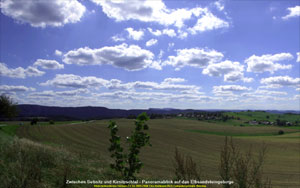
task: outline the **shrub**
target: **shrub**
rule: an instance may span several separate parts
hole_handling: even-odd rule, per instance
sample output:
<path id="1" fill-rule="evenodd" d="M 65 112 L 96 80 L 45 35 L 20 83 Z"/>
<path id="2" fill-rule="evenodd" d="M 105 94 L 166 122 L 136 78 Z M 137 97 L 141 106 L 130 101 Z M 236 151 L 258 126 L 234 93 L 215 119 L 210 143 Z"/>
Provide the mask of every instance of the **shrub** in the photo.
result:
<path id="1" fill-rule="evenodd" d="M 55 124 L 55 123 L 52 119 L 51 121 L 50 119 L 49 124 Z"/>
<path id="2" fill-rule="evenodd" d="M 283 135 L 284 133 L 284 131 L 283 130 L 279 130 L 278 133 L 279 135 Z"/>
<path id="3" fill-rule="evenodd" d="M 176 180 L 188 180 L 195 179 L 200 180 L 200 172 L 198 172 L 196 163 L 194 161 L 191 156 L 185 156 L 178 151 L 177 147 L 176 146 L 175 151 L 174 161 L 173 163 L 175 172 Z"/>
<path id="4" fill-rule="evenodd" d="M 267 188 L 271 187 L 271 183 L 267 177 L 264 181 L 263 174 L 263 166 L 265 159 L 266 150 L 266 146 L 264 143 L 258 154 L 257 159 L 253 154 L 251 148 L 245 153 L 241 152 L 239 148 L 233 143 L 232 139 L 228 142 L 227 136 L 225 138 L 225 142 L 221 152 L 220 159 L 221 157 L 219 168 L 219 172 L 221 177 L 225 181 L 234 181 L 237 187 L 242 188 L 254 187 L 257 188 Z M 223 187 L 228 188 L 232 186 L 228 184 L 224 184 Z"/>
<path id="5" fill-rule="evenodd" d="M 30 124 L 32 125 L 36 125 L 38 121 L 38 120 L 39 119 L 36 118 L 32 119 Z"/>
<path id="6" fill-rule="evenodd" d="M 143 165 L 139 158 L 140 149 L 144 146 L 151 145 L 149 141 L 151 137 L 143 131 L 149 129 L 148 125 L 145 123 L 149 118 L 146 113 L 141 113 L 137 118 L 135 122 L 135 129 L 130 137 L 127 137 L 127 141 L 129 144 L 129 153 L 124 155 L 120 142 L 120 136 L 117 136 L 118 128 L 115 122 L 111 121 L 108 127 L 110 129 L 111 139 L 110 138 L 111 146 L 109 147 L 109 151 L 112 152 L 111 157 L 115 159 L 115 163 L 110 165 L 111 168 L 121 173 L 125 180 L 136 180 L 135 173 L 138 173 Z"/>

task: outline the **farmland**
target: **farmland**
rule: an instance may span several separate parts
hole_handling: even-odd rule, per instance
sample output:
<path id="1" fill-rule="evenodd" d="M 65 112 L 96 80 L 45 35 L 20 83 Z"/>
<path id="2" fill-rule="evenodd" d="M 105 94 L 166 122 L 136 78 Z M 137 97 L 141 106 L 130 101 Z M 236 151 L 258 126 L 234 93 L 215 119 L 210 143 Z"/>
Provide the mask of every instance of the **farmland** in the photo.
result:
<path id="1" fill-rule="evenodd" d="M 274 187 L 296 187 L 300 185 L 299 179 L 300 171 L 300 134 L 299 130 L 287 127 L 265 126 L 247 126 L 243 127 L 226 124 L 200 121 L 195 120 L 174 118 L 172 119 L 153 119 L 148 122 L 150 128 L 149 132 L 151 139 L 152 147 L 142 148 L 141 159 L 145 165 L 139 176 L 140 178 L 151 179 L 170 179 L 174 178 L 173 165 L 173 161 L 175 146 L 184 154 L 192 156 L 202 170 L 205 179 L 217 180 L 221 179 L 218 173 L 220 150 L 224 142 L 224 136 L 232 136 L 236 144 L 245 151 L 252 146 L 255 152 L 261 146 L 263 142 L 267 144 L 268 150 L 264 171 L 265 175 L 270 178 Z M 85 122 L 57 123 L 53 125 L 44 123 L 39 125 L 32 126 L 26 123 L 15 130 L 16 135 L 21 138 L 26 138 L 43 145 L 58 148 L 63 148 L 75 155 L 83 156 L 92 160 L 98 160 L 102 161 L 98 168 L 105 168 L 111 160 L 110 155 L 107 149 L 109 144 L 109 131 L 107 127 L 109 120 L 99 120 L 97 121 Z M 125 146 L 124 140 L 126 136 L 130 135 L 134 125 L 133 120 L 127 119 L 115 119 L 119 128 L 119 133 L 123 139 L 123 145 Z M 278 135 L 279 130 L 283 130 L 285 134 Z M 19 122 L 15 122 L 8 126 L 15 126 Z"/>

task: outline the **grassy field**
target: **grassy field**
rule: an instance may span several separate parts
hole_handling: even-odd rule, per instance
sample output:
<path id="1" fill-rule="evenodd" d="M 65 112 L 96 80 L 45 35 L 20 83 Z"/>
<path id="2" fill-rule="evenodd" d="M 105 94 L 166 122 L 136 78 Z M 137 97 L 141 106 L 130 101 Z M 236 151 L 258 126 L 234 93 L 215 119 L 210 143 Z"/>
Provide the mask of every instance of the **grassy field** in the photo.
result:
<path id="1" fill-rule="evenodd" d="M 236 122 L 242 123 L 246 121 L 256 120 L 257 121 L 267 121 L 276 122 L 276 119 L 284 120 L 289 122 L 293 123 L 297 121 L 300 122 L 300 115 L 294 114 L 288 114 L 290 113 L 284 114 L 279 114 L 269 113 L 262 111 L 245 111 L 241 112 L 226 112 L 223 114 L 230 116 L 239 117 L 240 119 L 241 120 Z"/>
<path id="2" fill-rule="evenodd" d="M 265 126 L 247 126 L 243 127 L 226 124 L 204 122 L 202 121 L 182 119 L 155 119 L 148 122 L 150 128 L 149 132 L 151 139 L 152 147 L 147 147 L 142 149 L 141 158 L 145 165 L 139 176 L 143 178 L 152 179 L 159 179 L 174 178 L 173 161 L 175 147 L 187 155 L 191 155 L 201 168 L 206 179 L 217 180 L 221 179 L 218 173 L 218 168 L 221 148 L 224 142 L 224 136 L 232 136 L 236 144 L 245 151 L 251 146 L 255 151 L 260 148 L 263 142 L 267 144 L 268 149 L 264 172 L 272 181 L 273 187 L 300 187 L 300 134 L 299 130 L 285 127 Z M 51 125 L 47 124 L 43 125 L 23 125 L 14 130 L 17 136 L 21 138 L 26 138 L 41 144 L 57 148 L 63 148 L 77 156 L 83 156 L 92 160 L 100 160 L 108 166 L 111 161 L 109 151 L 108 153 L 109 139 L 108 120 L 101 120 L 90 122 L 66 122 L 59 124 Z M 130 134 L 134 127 L 133 120 L 123 119 L 116 119 L 119 129 L 119 133 L 123 139 Z M 286 134 L 278 135 L 278 130 L 283 130 Z M 17 126 L 13 123 L 8 126 Z M 100 172 L 99 177 L 102 177 Z"/>

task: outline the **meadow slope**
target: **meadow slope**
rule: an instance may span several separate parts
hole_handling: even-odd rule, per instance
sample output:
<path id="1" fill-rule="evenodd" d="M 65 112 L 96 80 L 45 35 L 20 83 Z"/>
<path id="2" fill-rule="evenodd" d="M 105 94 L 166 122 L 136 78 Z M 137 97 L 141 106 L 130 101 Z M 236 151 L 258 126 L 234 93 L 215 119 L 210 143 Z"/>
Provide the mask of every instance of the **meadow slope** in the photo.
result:
<path id="1" fill-rule="evenodd" d="M 220 151 L 224 141 L 224 135 L 233 136 L 234 141 L 243 150 L 247 150 L 250 146 L 255 151 L 260 148 L 263 142 L 267 144 L 268 148 L 267 157 L 264 170 L 266 176 L 270 178 L 274 187 L 300 187 L 300 135 L 299 130 L 279 127 L 256 126 L 252 127 L 248 126 L 244 127 L 217 124 L 193 120 L 181 119 L 155 119 L 148 122 L 150 128 L 149 132 L 151 139 L 152 147 L 143 148 L 141 155 L 143 161 L 145 165 L 140 174 L 141 177 L 152 179 L 174 178 L 173 165 L 173 159 L 175 147 L 187 155 L 191 155 L 202 169 L 205 179 L 220 180 L 218 170 Z M 54 146 L 62 146 L 70 151 L 78 154 L 87 155 L 92 158 L 100 158 L 108 163 L 111 162 L 110 155 L 107 149 L 109 145 L 109 139 L 108 120 L 100 120 L 87 123 L 77 124 L 56 125 L 24 126 L 17 130 L 17 135 L 41 143 Z M 119 127 L 119 133 L 123 139 L 123 145 L 125 145 L 124 140 L 126 136 L 130 135 L 131 131 L 134 127 L 133 120 L 125 119 L 117 119 L 116 121 Z M 286 133 L 283 135 L 277 135 L 278 131 L 282 129 Z"/>

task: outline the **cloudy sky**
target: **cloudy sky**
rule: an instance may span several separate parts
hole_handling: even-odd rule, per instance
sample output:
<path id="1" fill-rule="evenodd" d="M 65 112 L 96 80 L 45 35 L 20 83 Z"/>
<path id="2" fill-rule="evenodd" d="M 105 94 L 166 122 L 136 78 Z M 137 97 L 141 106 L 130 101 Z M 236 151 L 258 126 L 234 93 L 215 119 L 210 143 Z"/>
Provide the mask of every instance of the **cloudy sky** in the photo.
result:
<path id="1" fill-rule="evenodd" d="M 300 110 L 300 37 L 300 1 L 247 1 L 239 0 L 193 1 L 132 0 L 128 1 L 84 0 L 54 0 L 50 1 L 38 0 L 1 0 L 0 31 L 0 93 L 8 94 L 20 104 L 35 104 L 57 106 L 101 106 L 126 109 L 139 108 L 152 108 L 235 109 L 261 109 Z"/>

